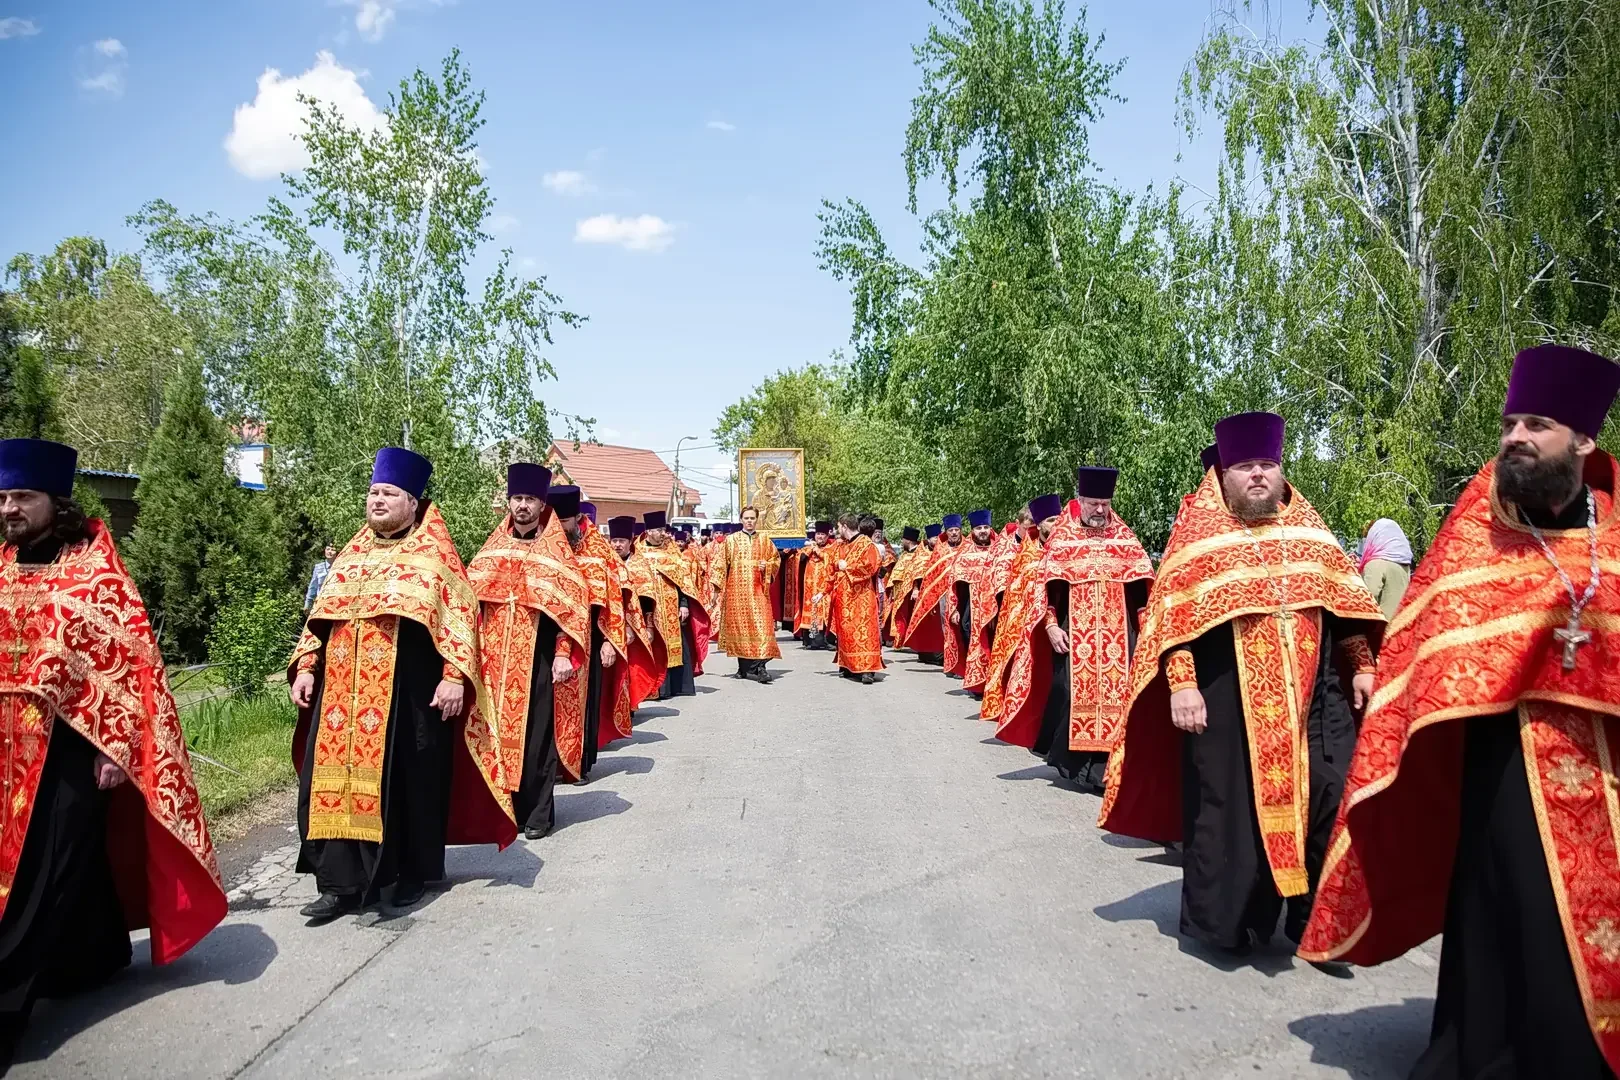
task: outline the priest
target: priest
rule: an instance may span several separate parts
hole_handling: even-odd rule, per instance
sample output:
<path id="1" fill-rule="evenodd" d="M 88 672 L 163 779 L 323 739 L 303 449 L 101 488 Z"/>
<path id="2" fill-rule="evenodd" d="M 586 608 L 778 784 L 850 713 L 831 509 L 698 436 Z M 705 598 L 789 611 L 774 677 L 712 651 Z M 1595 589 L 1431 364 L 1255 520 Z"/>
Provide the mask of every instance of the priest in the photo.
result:
<path id="1" fill-rule="evenodd" d="M 1005 710 L 1009 690 L 1015 694 L 1015 706 L 1045 687 L 1031 687 L 1040 642 L 1031 642 L 1049 608 L 1042 567 L 1045 544 L 1064 509 L 1062 496 L 1053 494 L 1038 496 L 1022 509 L 1019 520 L 1039 514 L 1032 533 L 1008 568 L 999 603 L 998 625 L 980 710 L 980 719 L 998 723 L 997 739 L 1033 749 L 1039 728 L 1025 719 L 1015 724 Z"/>
<path id="2" fill-rule="evenodd" d="M 965 691 L 980 698 L 987 677 L 993 636 L 993 624 L 997 611 L 994 577 L 995 563 L 994 537 L 989 508 L 972 511 L 968 516 L 969 533 L 954 563 L 954 590 L 956 602 L 952 622 L 961 651 L 959 664 L 947 673 L 962 676 Z"/>
<path id="3" fill-rule="evenodd" d="M 956 610 L 954 561 L 962 543 L 962 515 L 948 514 L 943 517 L 939 533 L 917 590 L 917 597 L 902 647 L 914 649 L 925 663 L 940 663 L 948 673 L 959 669 L 962 655 L 960 639 L 949 619 L 949 613 Z"/>
<path id="4" fill-rule="evenodd" d="M 1046 648 L 1047 656 L 1036 656 L 1030 695 L 1005 713 L 1006 726 L 1028 730 L 1039 722 L 1032 749 L 1069 780 L 1102 794 L 1107 757 L 1123 734 L 1131 688 L 1129 668 L 1137 637 L 1140 617 L 1153 581 L 1152 561 L 1131 529 L 1111 507 L 1118 473 L 1112 468 L 1084 467 L 1077 472 L 1079 517 L 1060 515 L 1049 532 L 1040 572 L 1045 591 L 1045 611 L 1030 646 Z M 1049 501 L 1038 508 L 1045 513 L 1055 509 Z"/>
<path id="5" fill-rule="evenodd" d="M 870 686 L 884 666 L 879 631 L 877 576 L 881 569 L 881 555 L 872 538 L 877 526 L 873 518 L 861 519 L 852 514 L 844 514 L 837 523 L 843 544 L 835 562 L 831 587 L 834 597 L 832 607 L 838 621 L 833 629 L 838 644 L 835 659 L 842 676 Z"/>
<path id="6" fill-rule="evenodd" d="M 390 904 L 401 909 L 421 900 L 425 882 L 443 879 L 446 844 L 511 843 L 516 832 L 507 795 L 508 774 L 492 724 L 496 714 L 478 663 L 479 603 L 442 517 L 424 493 L 433 466 L 408 448 L 380 449 L 365 502 L 366 524 L 337 556 L 289 663 L 289 685 L 299 716 L 292 749 L 299 773 L 298 818 L 301 842 L 296 871 L 314 875 L 319 897 L 301 911 L 315 925 L 370 904 L 391 886 Z"/>
<path id="7" fill-rule="evenodd" d="M 885 635 L 890 643 L 897 646 L 905 636 L 907 623 L 915 606 L 916 592 L 927 555 L 921 544 L 922 533 L 915 526 L 905 526 L 902 530 L 900 545 L 901 549 L 887 579 L 888 601 L 884 617 Z"/>
<path id="8" fill-rule="evenodd" d="M 0 755 L 5 767 L 6 791 L 0 834 L 0 1071 L 8 1067 L 37 998 L 63 996 L 97 986 L 132 962 L 131 932 L 149 926 L 152 962 L 163 966 L 182 956 L 225 917 L 226 900 L 177 713 L 148 616 L 104 522 L 88 519 L 72 497 L 78 452 L 64 444 L 32 439 L 0 440 L 0 717 L 6 736 Z"/>
<path id="9" fill-rule="evenodd" d="M 1527 1077 L 1591 1080 L 1620 1072 L 1620 809 L 1616 760 L 1620 758 L 1620 533 L 1615 530 L 1616 461 L 1594 444 L 1620 388 L 1620 366 L 1588 351 L 1544 344 L 1519 353 L 1512 368 L 1497 454 L 1465 488 L 1413 577 L 1404 605 L 1391 622 L 1370 709 L 1361 729 L 1314 913 L 1299 953 L 1308 960 L 1380 964 L 1443 932 L 1430 1045 L 1410 1075 L 1420 1078 Z"/>
<path id="10" fill-rule="evenodd" d="M 1282 472 L 1284 422 L 1273 413 L 1249 413 L 1226 418 L 1216 428 L 1222 471 L 1210 471 L 1177 520 L 1152 591 L 1134 660 L 1131 704 L 1124 737 L 1110 762 L 1101 822 L 1107 830 L 1159 842 L 1183 841 L 1182 933 L 1217 948 L 1239 953 L 1270 940 L 1286 901 L 1285 935 L 1297 943 L 1305 926 L 1357 727 L 1351 705 L 1361 709 L 1372 687 L 1373 653 L 1384 618 L 1334 535 Z M 1349 693 L 1340 676 L 1351 671 Z"/>
<path id="11" fill-rule="evenodd" d="M 667 531 L 665 512 L 656 511 L 642 515 L 645 528 L 642 546 L 637 556 L 642 564 L 643 578 L 654 602 L 655 629 L 663 641 L 666 657 L 666 674 L 658 695 L 659 700 L 696 694 L 694 677 L 703 673 L 703 660 L 708 648 L 710 629 L 708 616 L 684 558 Z"/>
<path id="12" fill-rule="evenodd" d="M 803 632 L 805 648 L 809 650 L 825 650 L 827 643 L 827 622 L 831 604 L 830 590 L 832 569 L 827 550 L 832 541 L 832 522 L 819 519 L 815 524 L 812 542 L 804 550 L 804 561 L 801 612 L 795 626 L 796 632 Z"/>
<path id="13" fill-rule="evenodd" d="M 765 667 L 768 659 L 780 659 L 769 595 L 779 564 L 778 555 L 772 540 L 756 532 L 757 512 L 751 505 L 742 510 L 739 530 L 727 536 L 716 549 L 712 579 L 711 608 L 722 603 L 723 617 L 719 633 L 720 647 L 738 662 L 738 678 L 767 684 L 772 680 Z"/>

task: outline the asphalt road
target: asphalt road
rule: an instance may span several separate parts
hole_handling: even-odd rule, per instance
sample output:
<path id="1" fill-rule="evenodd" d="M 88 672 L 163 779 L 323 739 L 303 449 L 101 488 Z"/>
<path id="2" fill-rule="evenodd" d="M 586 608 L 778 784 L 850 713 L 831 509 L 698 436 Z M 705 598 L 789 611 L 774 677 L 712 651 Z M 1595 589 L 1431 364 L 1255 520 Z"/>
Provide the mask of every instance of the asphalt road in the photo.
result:
<path id="1" fill-rule="evenodd" d="M 603 755 L 590 785 L 560 789 L 556 833 L 506 850 L 452 849 L 449 884 L 405 918 L 366 915 L 308 929 L 295 910 L 313 896 L 311 881 L 291 874 L 292 830 L 238 871 L 229 919 L 182 961 L 158 971 L 143 962 L 94 996 L 39 1008 L 13 1077 L 736 1077 L 793 1076 L 1402 1077 L 1425 1043 L 1432 1005 L 1436 943 L 1385 966 L 1337 979 L 1276 950 L 1235 965 L 1184 946 L 1176 936 L 1180 871 L 1160 849 L 1103 835 L 1093 826 L 1099 800 L 1067 788 L 1025 751 L 996 743 L 957 684 L 897 653 L 882 684 L 867 688 L 835 677 L 828 656 L 785 641 L 779 679 L 767 688 L 724 676 L 735 664 L 715 652 L 697 697 L 643 710 L 634 741 Z"/>

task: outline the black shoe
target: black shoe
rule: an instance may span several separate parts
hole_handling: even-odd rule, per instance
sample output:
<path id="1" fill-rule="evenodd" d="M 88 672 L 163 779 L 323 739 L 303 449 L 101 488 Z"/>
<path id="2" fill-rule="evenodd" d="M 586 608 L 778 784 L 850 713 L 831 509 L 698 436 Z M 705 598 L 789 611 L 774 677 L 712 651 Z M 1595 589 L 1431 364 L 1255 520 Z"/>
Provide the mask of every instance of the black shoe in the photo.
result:
<path id="1" fill-rule="evenodd" d="M 862 673 L 859 680 L 862 685 L 873 685 L 875 682 L 874 674 L 870 673 Z"/>
<path id="2" fill-rule="evenodd" d="M 398 909 L 408 908 L 421 901 L 425 893 L 425 885 L 419 881 L 400 880 L 396 883 L 390 903 L 391 907 Z"/>
<path id="3" fill-rule="evenodd" d="M 552 826 L 549 825 L 543 828 L 531 827 L 524 828 L 524 838 L 527 840 L 537 840 L 546 837 L 552 830 Z"/>
<path id="4" fill-rule="evenodd" d="M 300 915 L 310 920 L 309 925 L 321 925 L 359 908 L 358 897 L 322 893 L 316 900 L 300 909 Z"/>

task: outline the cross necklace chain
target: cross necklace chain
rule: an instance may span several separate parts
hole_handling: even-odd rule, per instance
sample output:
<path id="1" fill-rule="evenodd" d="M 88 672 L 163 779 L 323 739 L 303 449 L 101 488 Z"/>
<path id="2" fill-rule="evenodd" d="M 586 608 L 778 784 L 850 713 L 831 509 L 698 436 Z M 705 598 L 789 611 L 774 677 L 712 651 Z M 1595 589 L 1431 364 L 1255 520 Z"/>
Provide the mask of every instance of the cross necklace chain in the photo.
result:
<path id="1" fill-rule="evenodd" d="M 1295 616 L 1287 607 L 1287 595 L 1284 583 L 1286 577 L 1281 581 L 1274 575 L 1259 543 L 1247 522 L 1240 519 L 1240 523 L 1253 548 L 1262 568 L 1272 585 L 1277 597 L 1277 610 L 1273 616 L 1280 622 L 1290 622 Z M 1279 539 L 1281 550 L 1282 563 L 1285 570 L 1288 564 L 1287 536 L 1285 527 L 1279 526 Z"/>
<path id="2" fill-rule="evenodd" d="M 1526 519 L 1526 524 L 1545 556 L 1552 565 L 1571 601 L 1571 612 L 1567 625 L 1554 630 L 1554 637 L 1562 646 L 1562 669 L 1567 672 L 1575 671 L 1578 648 L 1593 642 L 1593 632 L 1582 627 L 1581 622 L 1585 610 L 1597 591 L 1601 577 L 1598 550 L 1595 497 L 1589 486 L 1586 490 L 1588 514 L 1587 528 L 1590 553 L 1590 579 L 1584 591 L 1578 595 L 1572 580 L 1560 563 L 1538 527 Z"/>

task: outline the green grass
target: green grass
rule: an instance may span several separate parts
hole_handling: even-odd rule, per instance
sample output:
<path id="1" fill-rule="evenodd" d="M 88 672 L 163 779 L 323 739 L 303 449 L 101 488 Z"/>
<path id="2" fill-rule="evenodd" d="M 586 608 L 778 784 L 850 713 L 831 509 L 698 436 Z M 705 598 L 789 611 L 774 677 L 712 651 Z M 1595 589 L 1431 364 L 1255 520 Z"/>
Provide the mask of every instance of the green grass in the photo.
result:
<path id="1" fill-rule="evenodd" d="M 181 712 L 182 731 L 194 753 L 192 763 L 205 813 L 212 820 L 293 781 L 295 774 L 289 753 L 297 714 L 283 689 L 276 688 L 249 699 L 217 698 L 186 707 Z M 199 753 L 235 771 L 235 774 L 199 758 Z"/>

